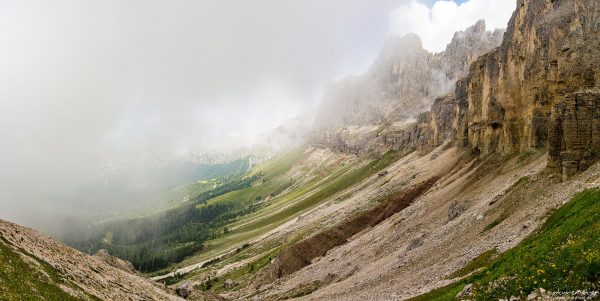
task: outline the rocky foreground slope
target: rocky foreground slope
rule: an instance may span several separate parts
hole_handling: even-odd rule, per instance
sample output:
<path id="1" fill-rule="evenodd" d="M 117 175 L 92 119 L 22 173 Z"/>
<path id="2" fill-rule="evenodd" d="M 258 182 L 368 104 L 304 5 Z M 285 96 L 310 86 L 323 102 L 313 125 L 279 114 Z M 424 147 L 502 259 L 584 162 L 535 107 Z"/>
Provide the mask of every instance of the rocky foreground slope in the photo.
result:
<path id="1" fill-rule="evenodd" d="M 102 252 L 94 256 L 88 255 L 61 244 L 49 237 L 41 234 L 34 230 L 0 220 L 0 266 L 0 300 L 182 300 L 171 291 L 137 273 L 128 263 Z"/>

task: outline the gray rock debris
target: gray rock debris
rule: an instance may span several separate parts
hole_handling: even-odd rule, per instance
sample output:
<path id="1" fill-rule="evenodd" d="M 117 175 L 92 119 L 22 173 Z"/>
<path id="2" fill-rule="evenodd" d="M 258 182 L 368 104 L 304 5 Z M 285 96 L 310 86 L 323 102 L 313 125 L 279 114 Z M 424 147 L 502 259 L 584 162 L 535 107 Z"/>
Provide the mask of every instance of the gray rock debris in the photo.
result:
<path id="1" fill-rule="evenodd" d="M 472 292 L 473 288 L 473 284 L 469 284 L 465 286 L 462 291 L 458 293 L 455 297 L 457 299 L 459 299 L 468 295 Z"/>
<path id="2" fill-rule="evenodd" d="M 425 236 L 426 235 L 423 235 L 416 239 L 415 239 L 407 246 L 406 251 L 407 252 L 408 252 L 415 249 L 420 247 L 424 244 Z"/>
<path id="3" fill-rule="evenodd" d="M 185 282 L 185 283 L 180 286 L 180 287 L 176 289 L 176 293 L 184 299 L 189 297 L 193 292 L 193 286 L 191 282 Z"/>
<path id="4" fill-rule="evenodd" d="M 469 208 L 469 202 L 465 201 L 453 201 L 450 205 L 448 211 L 448 221 L 451 221 L 457 218 Z"/>
<path id="5" fill-rule="evenodd" d="M 223 285 L 224 288 L 226 289 L 230 289 L 238 285 L 238 283 L 237 282 L 232 280 L 233 279 L 226 279 Z"/>

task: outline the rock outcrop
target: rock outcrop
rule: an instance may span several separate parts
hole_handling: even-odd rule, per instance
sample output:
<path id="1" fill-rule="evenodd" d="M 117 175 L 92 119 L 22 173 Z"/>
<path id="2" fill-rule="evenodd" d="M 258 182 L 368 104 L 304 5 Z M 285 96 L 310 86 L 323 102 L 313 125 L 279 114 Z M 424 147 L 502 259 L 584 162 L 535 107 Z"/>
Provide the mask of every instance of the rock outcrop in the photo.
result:
<path id="1" fill-rule="evenodd" d="M 193 293 L 193 286 L 191 282 L 186 282 L 180 286 L 176 289 L 177 294 L 183 298 L 186 299 Z"/>
<path id="2" fill-rule="evenodd" d="M 325 136 L 324 143 L 340 150 L 349 149 L 356 153 L 394 149 L 402 151 L 426 149 L 451 141 L 480 154 L 521 152 L 531 150 L 546 150 L 550 153 L 548 167 L 559 171 L 565 179 L 589 167 L 600 155 L 600 88 L 598 81 L 600 70 L 600 1 L 519 0 L 500 46 L 484 54 L 491 47 L 499 33 L 485 32 L 485 25 L 480 22 L 463 33 L 458 33 L 445 52 L 433 55 L 423 51 L 417 37 L 411 36 L 388 43 L 377 61 L 366 75 L 338 84 L 343 93 L 334 94 L 340 99 L 325 104 L 337 103 L 338 107 L 351 109 L 342 112 L 343 123 L 357 124 L 379 122 L 386 125 L 368 135 L 341 135 L 345 130 L 337 130 L 337 134 Z M 417 114 L 429 100 L 436 98 L 429 112 Z M 450 82 L 455 88 L 454 93 L 442 94 L 450 91 L 445 84 Z M 373 114 L 371 106 L 387 112 Z M 369 117 L 363 120 L 357 119 L 360 115 Z M 435 78 L 441 69 L 443 76 Z M 367 90 L 370 97 L 362 95 Z"/>
<path id="3" fill-rule="evenodd" d="M 110 255 L 108 251 L 104 249 L 99 250 L 94 256 L 95 257 L 112 266 L 128 273 L 134 274 L 138 274 L 133 265 L 129 262 Z"/>
<path id="4" fill-rule="evenodd" d="M 562 174 L 565 179 L 573 175 L 582 170 L 589 168 L 595 161 L 600 153 L 600 95 L 599 91 L 583 91 L 569 94 L 565 97 L 563 101 L 556 103 L 553 108 L 553 112 L 549 132 L 549 152 L 551 157 L 549 165 L 556 168 L 560 168 Z"/>
<path id="5" fill-rule="evenodd" d="M 459 120 L 459 113 L 460 109 L 459 104 L 454 96 L 446 96 L 435 100 L 430 112 L 421 113 L 414 123 L 403 124 L 398 127 L 393 126 L 389 129 L 381 133 L 379 138 L 380 144 L 384 146 L 384 149 L 392 149 L 400 151 L 421 150 L 439 146 L 455 137 Z"/>
<path id="6" fill-rule="evenodd" d="M 465 145 L 485 154 L 495 152 L 507 153 L 535 149 L 548 149 L 550 154 L 549 167 L 559 169 L 565 178 L 586 168 L 597 155 L 600 129 L 598 110 L 600 95 L 597 78 L 600 71 L 600 5 L 598 1 L 577 0 L 567 1 L 545 0 L 519 0 L 516 11 L 510 20 L 504 40 L 498 49 L 481 57 L 472 65 L 464 85 L 459 85 L 458 101 L 463 104 L 461 134 L 459 138 Z"/>

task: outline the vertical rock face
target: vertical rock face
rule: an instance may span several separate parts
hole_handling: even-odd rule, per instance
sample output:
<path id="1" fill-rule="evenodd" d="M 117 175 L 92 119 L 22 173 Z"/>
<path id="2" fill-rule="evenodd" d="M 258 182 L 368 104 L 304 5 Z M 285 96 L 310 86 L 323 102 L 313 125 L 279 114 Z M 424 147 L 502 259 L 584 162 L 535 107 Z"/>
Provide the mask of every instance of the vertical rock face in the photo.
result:
<path id="1" fill-rule="evenodd" d="M 551 122 L 549 148 L 550 160 L 548 165 L 555 168 L 559 168 L 562 174 L 565 179 L 575 174 L 580 170 L 584 170 L 590 167 L 600 153 L 600 91 L 585 91 L 567 95 L 564 100 L 554 104 Z"/>
<path id="2" fill-rule="evenodd" d="M 428 109 L 430 104 L 423 102 L 423 97 L 429 93 L 422 88 L 429 75 L 428 70 L 434 56 L 423 49 L 420 38 L 413 34 L 402 37 L 390 37 L 377 59 L 365 75 L 349 77 L 337 83 L 333 83 L 326 91 L 321 109 L 321 113 L 317 121 L 318 126 L 328 128 L 332 127 L 357 126 L 377 124 L 385 121 L 387 115 L 398 105 L 405 106 L 407 115 Z"/>
<path id="3" fill-rule="evenodd" d="M 501 44 L 505 30 L 486 31 L 486 26 L 485 21 L 481 20 L 474 25 L 462 32 L 457 32 L 450 43 L 443 52 L 436 54 L 436 58 L 434 61 L 434 70 L 443 72 L 446 79 L 450 79 L 450 81 L 442 81 L 438 76 L 438 82 L 433 81 L 433 85 L 440 86 L 443 93 L 451 92 L 454 88 L 457 80 L 468 75 L 470 65 L 482 55 L 496 48 Z"/>
<path id="4" fill-rule="evenodd" d="M 481 21 L 463 32 L 456 33 L 453 39 L 444 52 L 433 54 L 423 49 L 420 38 L 413 34 L 402 37 L 390 37 L 380 54 L 366 74 L 348 78 L 333 84 L 327 89 L 316 125 L 323 128 L 371 125 L 414 117 L 430 108 L 435 98 L 445 95 L 453 89 L 456 81 L 467 74 L 469 65 L 479 56 L 498 46 L 502 39 L 503 31 L 486 32 L 485 22 Z"/>
<path id="5" fill-rule="evenodd" d="M 482 154 L 519 152 L 534 149 L 549 150 L 548 166 L 561 172 L 565 179 L 585 169 L 600 157 L 600 1 L 580 0 L 518 0 L 517 9 L 510 21 L 501 44 L 491 52 L 484 53 L 502 33 L 486 33 L 484 24 L 480 22 L 463 33 L 457 33 L 444 52 L 431 55 L 421 48 L 420 41 L 414 36 L 389 42 L 379 58 L 366 75 L 354 78 L 339 86 L 343 93 L 336 93 L 335 101 L 325 103 L 337 108 L 350 108 L 341 111 L 342 125 L 384 122 L 392 125 L 370 139 L 366 134 L 352 146 L 353 151 L 390 148 L 400 150 L 423 149 L 437 146 L 450 139 L 454 139 L 458 145 Z M 418 114 L 430 100 L 435 99 L 430 112 Z M 438 98 L 449 91 L 448 84 L 456 88 L 453 95 Z M 417 116 L 415 121 L 407 122 L 409 116 Z"/>
<path id="6" fill-rule="evenodd" d="M 380 143 L 386 148 L 402 151 L 405 150 L 423 150 L 438 146 L 452 139 L 456 136 L 456 130 L 458 127 L 460 107 L 457 99 L 453 96 L 446 96 L 435 100 L 430 112 L 421 113 L 417 118 L 416 122 L 412 123 L 383 132 L 380 136 Z"/>
<path id="7" fill-rule="evenodd" d="M 596 154 L 597 145 L 598 103 L 597 80 L 600 70 L 600 2 L 585 0 L 519 0 L 516 11 L 510 21 L 501 46 L 496 50 L 481 57 L 470 67 L 469 74 L 464 83 L 457 85 L 457 97 L 462 105 L 461 114 L 461 126 L 459 138 L 465 146 L 469 146 L 484 153 L 523 151 L 529 149 L 549 149 L 551 158 L 548 166 L 559 168 L 568 175 L 585 168 Z"/>

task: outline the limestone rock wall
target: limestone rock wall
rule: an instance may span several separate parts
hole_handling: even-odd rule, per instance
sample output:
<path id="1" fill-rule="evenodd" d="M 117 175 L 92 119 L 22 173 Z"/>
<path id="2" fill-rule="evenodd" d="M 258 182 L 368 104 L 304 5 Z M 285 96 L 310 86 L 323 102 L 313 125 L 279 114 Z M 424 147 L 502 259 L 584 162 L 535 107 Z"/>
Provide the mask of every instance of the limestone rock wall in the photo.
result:
<path id="1" fill-rule="evenodd" d="M 519 0 L 516 11 L 510 21 L 501 46 L 496 50 L 481 57 L 471 65 L 464 85 L 457 87 L 457 96 L 463 105 L 459 141 L 485 154 L 495 152 L 506 153 L 531 149 L 549 149 L 551 157 L 549 166 L 559 168 L 569 174 L 585 168 L 595 152 L 593 125 L 597 117 L 597 93 L 584 91 L 597 88 L 600 69 L 600 2 L 585 0 Z"/>
<path id="2" fill-rule="evenodd" d="M 565 179 L 575 174 L 579 171 L 589 168 L 595 161 L 600 153 L 600 91 L 586 91 L 566 95 L 564 100 L 556 103 L 553 108 L 550 132 L 549 151 L 550 157 L 549 166 L 560 170 Z"/>
<path id="3" fill-rule="evenodd" d="M 587 168 L 600 157 L 600 0 L 518 0 L 517 9 L 513 15 L 499 47 L 475 59 L 470 54 L 480 54 L 480 50 L 465 51 L 465 37 L 457 37 L 444 53 L 422 57 L 436 70 L 446 70 L 445 78 L 453 78 L 461 75 L 461 69 L 472 60 L 464 77 L 453 81 L 455 89 L 450 95 L 436 99 L 428 112 L 419 114 L 413 122 L 406 121 L 418 102 L 412 99 L 409 104 L 398 102 L 399 108 L 384 107 L 388 112 L 385 129 L 361 136 L 349 143 L 346 136 L 339 134 L 337 146 L 357 152 L 392 149 L 403 151 L 425 149 L 441 145 L 445 141 L 452 140 L 459 146 L 471 149 L 480 154 L 521 152 L 536 149 L 549 151 L 549 167 L 561 172 L 565 179 Z M 428 91 L 427 96 L 433 96 L 431 85 L 441 85 L 419 72 L 403 87 L 405 79 L 416 67 L 407 68 L 396 64 L 388 75 L 403 74 L 392 81 L 382 81 L 381 94 L 387 95 L 393 91 L 401 91 L 397 96 L 412 90 L 415 79 L 420 83 L 420 91 Z M 486 32 L 479 24 L 468 30 L 467 39 L 487 40 L 477 36 Z M 385 54 L 381 62 L 374 64 L 373 70 L 387 69 L 385 62 L 396 61 L 393 54 Z M 413 49 L 417 53 L 420 46 Z M 443 64 L 455 64 L 449 67 Z M 386 74 L 378 71 L 374 74 Z"/>
<path id="4" fill-rule="evenodd" d="M 456 132 L 458 128 L 460 107 L 457 99 L 452 95 L 436 99 L 431 107 L 431 111 L 420 114 L 417 118 L 416 122 L 397 128 L 393 128 L 380 134 L 380 144 L 387 148 L 401 151 L 416 150 L 423 150 L 439 146 L 451 140 L 456 136 Z"/>

